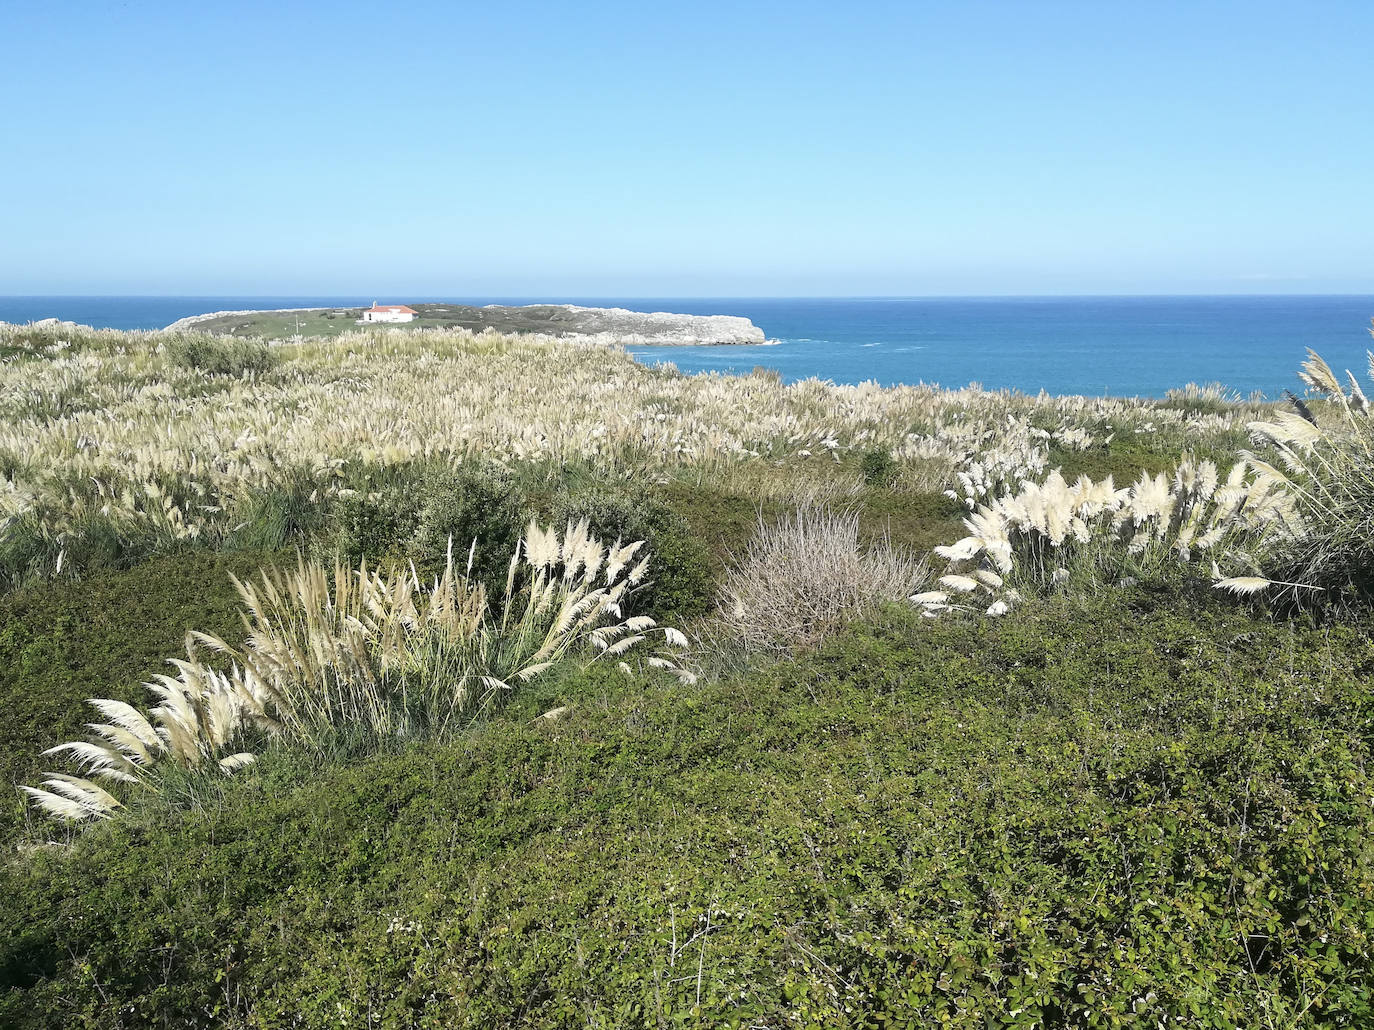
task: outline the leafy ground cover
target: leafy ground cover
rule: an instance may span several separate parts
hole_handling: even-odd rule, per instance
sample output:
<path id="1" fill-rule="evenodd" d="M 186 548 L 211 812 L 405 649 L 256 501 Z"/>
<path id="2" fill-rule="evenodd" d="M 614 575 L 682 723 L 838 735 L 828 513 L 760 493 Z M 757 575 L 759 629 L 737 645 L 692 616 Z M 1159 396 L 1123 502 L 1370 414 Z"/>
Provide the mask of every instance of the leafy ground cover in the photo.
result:
<path id="1" fill-rule="evenodd" d="M 85 699 L 96 696 L 143 703 L 147 695 L 141 684 L 155 673 L 168 672 L 167 659 L 183 654 L 183 640 L 189 629 L 225 634 L 232 639 L 240 633 L 238 596 L 229 575 L 250 576 L 264 563 L 280 556 L 271 553 L 191 551 L 152 559 L 130 570 L 101 573 L 83 582 L 32 587 L 0 597 L 0 761 L 0 779 L 7 783 L 27 782 L 52 764 L 38 753 L 61 739 L 71 739 L 91 715 Z M 10 843 L 28 824 L 21 796 L 7 792 L 0 808 L 0 839 Z"/>
<path id="2" fill-rule="evenodd" d="M 1374 659 L 1365 628 L 1276 627 L 1210 601 L 1150 604 L 1117 595 L 1086 606 L 1064 598 L 1017 619 L 975 624 L 926 620 L 897 609 L 796 661 L 694 688 L 599 667 L 532 684 L 502 715 L 449 746 L 414 744 L 347 763 L 319 765 L 281 752 L 191 806 L 149 809 L 87 833 L 70 849 L 37 848 L 4 867 L 3 1017 L 7 1025 L 448 1026 L 881 1026 L 1362 1025 L 1372 1018 L 1368 958 L 1374 915 L 1368 680 Z M 556 705 L 569 711 L 554 722 L 535 717 Z"/>

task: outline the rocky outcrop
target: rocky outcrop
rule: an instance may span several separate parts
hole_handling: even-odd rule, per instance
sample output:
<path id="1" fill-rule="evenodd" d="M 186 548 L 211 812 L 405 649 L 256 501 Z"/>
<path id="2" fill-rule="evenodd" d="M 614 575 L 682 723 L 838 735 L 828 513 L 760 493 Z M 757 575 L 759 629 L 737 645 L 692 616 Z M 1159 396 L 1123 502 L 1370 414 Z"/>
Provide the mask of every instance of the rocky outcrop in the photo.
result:
<path id="1" fill-rule="evenodd" d="M 61 328 L 77 330 L 92 330 L 92 327 L 84 324 L 59 319 L 55 316 L 24 323 L 11 323 L 0 320 L 0 327 L 12 326 L 18 328 Z"/>
<path id="2" fill-rule="evenodd" d="M 728 315 L 694 315 L 663 312 L 644 313 L 621 308 L 595 308 L 559 305 L 567 317 L 551 318 L 548 332 L 577 335 L 610 335 L 630 344 L 662 346 L 685 345 L 736 345 L 765 343 L 765 333 L 747 318 Z M 497 311 L 522 312 L 527 308 L 504 308 Z"/>

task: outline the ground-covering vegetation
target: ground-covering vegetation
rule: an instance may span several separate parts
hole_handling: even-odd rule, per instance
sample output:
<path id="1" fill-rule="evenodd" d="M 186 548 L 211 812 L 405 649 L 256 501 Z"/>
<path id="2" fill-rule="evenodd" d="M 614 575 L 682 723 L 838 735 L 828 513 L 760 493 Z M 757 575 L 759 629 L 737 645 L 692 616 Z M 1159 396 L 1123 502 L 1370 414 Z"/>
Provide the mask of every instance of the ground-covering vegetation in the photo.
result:
<path id="1" fill-rule="evenodd" d="M 699 376 L 637 365 L 616 348 L 527 337 L 376 330 L 283 345 L 189 333 L 94 332 L 0 329 L 0 769 L 18 788 L 0 811 L 0 1024 L 20 1026 L 1025 1026 L 1359 1027 L 1374 1021 L 1374 800 L 1367 490 L 1374 477 L 1364 393 L 1310 356 L 1303 372 L 1310 396 L 1286 407 L 1185 386 L 1161 402 Z"/>

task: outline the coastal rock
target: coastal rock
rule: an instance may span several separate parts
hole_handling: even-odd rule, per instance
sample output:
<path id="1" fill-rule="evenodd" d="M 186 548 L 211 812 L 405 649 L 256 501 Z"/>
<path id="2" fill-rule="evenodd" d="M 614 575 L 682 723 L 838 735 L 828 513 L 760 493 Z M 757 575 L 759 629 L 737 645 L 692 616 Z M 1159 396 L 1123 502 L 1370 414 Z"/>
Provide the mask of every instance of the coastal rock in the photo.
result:
<path id="1" fill-rule="evenodd" d="M 728 315 L 694 315 L 665 312 L 637 312 L 621 308 L 594 308 L 569 305 L 558 305 L 567 315 L 566 319 L 551 318 L 549 331 L 577 335 L 613 335 L 626 343 L 659 346 L 690 345 L 734 345 L 761 344 L 765 342 L 765 333 L 747 318 Z M 508 309 L 500 310 L 520 312 L 527 309 Z"/>
<path id="2" fill-rule="evenodd" d="M 59 319 L 55 317 L 51 317 L 23 323 L 11 323 L 0 320 L 0 327 L 37 328 L 58 328 L 92 330 L 91 326 Z"/>

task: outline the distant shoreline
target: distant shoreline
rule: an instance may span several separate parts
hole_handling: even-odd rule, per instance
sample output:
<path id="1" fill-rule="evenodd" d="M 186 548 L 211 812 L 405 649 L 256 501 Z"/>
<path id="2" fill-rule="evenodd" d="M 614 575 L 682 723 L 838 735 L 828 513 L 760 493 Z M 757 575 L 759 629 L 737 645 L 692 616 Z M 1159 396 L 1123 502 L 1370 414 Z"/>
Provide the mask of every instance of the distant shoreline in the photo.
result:
<path id="1" fill-rule="evenodd" d="M 1271 398 L 1303 387 L 1293 371 L 1307 346 L 1317 349 L 1338 372 L 1365 368 L 1374 295 L 1207 295 L 1178 296 L 885 299 L 818 300 L 711 298 L 575 298 L 579 305 L 742 315 L 764 329 L 773 346 L 649 346 L 621 340 L 643 363 L 671 362 L 682 372 L 748 373 L 756 364 L 777 370 L 789 383 L 813 377 L 843 384 L 980 384 L 989 388 L 1093 396 L 1163 396 L 1183 384 L 1220 382 L 1246 397 L 1258 389 Z M 22 325 L 50 317 L 100 328 L 155 331 L 182 318 L 223 310 L 313 309 L 369 306 L 373 297 L 279 295 L 0 299 L 0 321 Z M 295 312 L 282 314 L 269 339 L 294 335 Z M 331 323 L 339 332 L 356 328 L 341 316 Z"/>
<path id="2" fill-rule="evenodd" d="M 622 343 L 628 346 L 713 346 L 758 345 L 768 341 L 763 331 L 745 316 L 717 314 L 686 314 L 662 311 L 643 312 L 617 307 L 591 307 L 568 304 L 496 305 L 481 306 L 417 302 L 411 308 L 409 322 L 378 321 L 375 326 L 405 329 L 465 329 L 476 332 L 528 333 Z M 334 337 L 357 323 L 366 307 L 314 307 L 224 310 L 182 317 L 164 327 L 171 331 L 193 329 L 231 335 L 279 338 L 284 334 L 314 337 Z"/>

